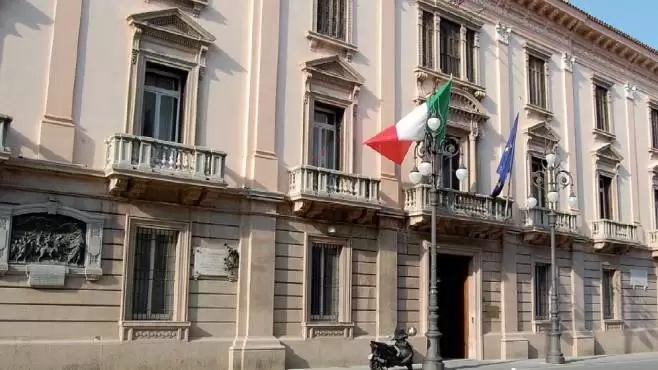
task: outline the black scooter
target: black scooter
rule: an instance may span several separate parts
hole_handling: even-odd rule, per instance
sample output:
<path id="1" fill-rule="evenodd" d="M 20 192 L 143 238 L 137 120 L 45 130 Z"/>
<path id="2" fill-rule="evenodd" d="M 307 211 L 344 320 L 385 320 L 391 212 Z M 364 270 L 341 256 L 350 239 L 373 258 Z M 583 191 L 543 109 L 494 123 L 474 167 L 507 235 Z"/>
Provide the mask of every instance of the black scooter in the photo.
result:
<path id="1" fill-rule="evenodd" d="M 416 329 L 411 327 L 406 334 L 403 329 L 397 329 L 393 338 L 394 344 L 390 344 L 382 342 L 372 341 L 370 343 L 371 352 L 368 357 L 371 370 L 383 370 L 395 366 L 400 366 L 405 367 L 409 370 L 412 370 L 414 349 L 407 341 L 409 336 L 414 336 L 416 333 Z"/>

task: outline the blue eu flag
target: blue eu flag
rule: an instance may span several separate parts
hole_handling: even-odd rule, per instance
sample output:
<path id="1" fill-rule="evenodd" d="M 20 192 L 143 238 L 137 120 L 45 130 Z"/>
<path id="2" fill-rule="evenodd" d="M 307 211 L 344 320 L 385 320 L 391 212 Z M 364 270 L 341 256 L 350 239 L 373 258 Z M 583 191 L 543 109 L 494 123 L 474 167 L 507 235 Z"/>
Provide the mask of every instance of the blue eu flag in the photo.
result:
<path id="1" fill-rule="evenodd" d="M 516 138 L 519 116 L 518 112 L 513 124 L 503 153 L 499 164 L 497 170 L 499 177 L 498 181 L 490 196 L 492 197 L 497 197 L 501 192 L 511 171 L 513 164 Z"/>

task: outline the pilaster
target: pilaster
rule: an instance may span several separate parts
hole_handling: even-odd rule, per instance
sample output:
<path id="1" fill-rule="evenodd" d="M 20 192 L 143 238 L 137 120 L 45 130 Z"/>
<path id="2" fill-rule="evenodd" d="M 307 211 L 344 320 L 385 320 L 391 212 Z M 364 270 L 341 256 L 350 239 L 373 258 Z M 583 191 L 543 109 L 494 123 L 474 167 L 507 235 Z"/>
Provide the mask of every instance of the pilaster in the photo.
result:
<path id="1" fill-rule="evenodd" d="M 585 254 L 582 244 L 573 243 L 571 259 L 572 263 L 571 269 L 572 308 L 571 316 L 572 316 L 573 345 L 572 352 L 573 356 L 590 356 L 594 355 L 595 345 L 594 337 L 590 331 L 586 329 L 585 320 L 585 289 L 584 285 L 585 267 Z"/>
<path id="2" fill-rule="evenodd" d="M 517 249 L 519 242 L 519 236 L 515 234 L 506 233 L 503 238 L 501 269 L 501 303 L 502 307 L 501 336 L 501 359 L 525 359 L 529 358 L 529 344 L 527 339 L 518 332 L 518 306 L 516 261 Z"/>
<path id="3" fill-rule="evenodd" d="M 229 350 L 229 370 L 264 370 L 268 369 L 279 370 L 285 369 L 285 349 L 273 335 L 273 316 L 275 267 L 273 262 L 275 258 L 276 212 L 276 203 L 244 199 L 242 209 L 239 276 L 237 293 L 238 299 L 236 314 L 236 336 L 232 345 Z"/>
<path id="4" fill-rule="evenodd" d="M 563 140 L 566 150 L 568 150 L 567 169 L 570 173 L 574 174 L 573 179 L 573 187 L 578 190 L 578 184 L 579 178 L 576 174 L 578 170 L 577 165 L 577 141 L 575 129 L 577 120 L 575 113 L 574 103 L 573 70 L 575 67 L 575 57 L 565 52 L 561 56 L 563 81 L 563 90 L 562 94 L 564 107 L 563 127 L 566 134 Z M 569 197 L 568 192 L 561 192 L 561 197 Z M 564 204 L 568 204 L 567 199 L 562 199 Z"/>
<path id="5" fill-rule="evenodd" d="M 624 85 L 625 93 L 625 104 L 626 120 L 627 124 L 625 125 L 628 129 L 628 149 L 629 157 L 627 162 L 628 166 L 627 170 L 629 173 L 626 180 L 631 188 L 631 213 L 633 221 L 636 225 L 640 225 L 640 213 L 639 189 L 637 180 L 639 176 L 637 148 L 636 123 L 636 110 L 637 86 L 629 82 Z"/>
<path id="6" fill-rule="evenodd" d="M 398 290 L 397 278 L 398 262 L 398 251 L 397 247 L 398 239 L 398 232 L 401 228 L 402 220 L 394 218 L 382 217 L 379 221 L 377 265 L 377 298 L 376 302 L 377 306 L 376 314 L 377 336 L 381 338 L 393 334 L 396 328 L 397 318 Z"/>
<path id="7" fill-rule="evenodd" d="M 511 107 L 513 100 L 510 94 L 510 66 L 509 43 L 512 31 L 510 27 L 499 22 L 496 27 L 497 35 L 497 46 L 496 50 L 497 58 L 497 69 L 498 90 L 497 92 L 499 104 L 499 114 L 498 116 L 499 132 L 503 137 L 507 137 L 510 130 L 512 116 L 511 113 Z M 498 150 L 498 161 L 503 153 L 505 145 L 503 141 Z M 512 187 L 511 194 L 514 194 L 512 184 L 516 182 L 511 180 L 507 186 Z"/>
<path id="8" fill-rule="evenodd" d="M 396 105 L 395 74 L 390 72 L 395 70 L 396 50 L 395 36 L 396 6 L 394 1 L 383 1 L 379 3 L 379 18 L 380 51 L 379 60 L 379 100 L 386 103 L 381 105 L 378 131 L 382 131 L 396 121 Z M 399 170 L 395 164 L 382 156 L 378 156 L 380 179 L 380 198 L 383 206 L 402 208 L 399 174 Z"/>
<path id="9" fill-rule="evenodd" d="M 247 101 L 245 186 L 256 189 L 274 191 L 278 191 L 278 157 L 276 151 L 276 106 L 278 59 L 279 39 L 280 1 L 250 0 L 250 20 L 249 37 L 247 42 L 250 46 L 249 51 L 249 63 L 247 81 L 249 81 Z"/>
<path id="10" fill-rule="evenodd" d="M 58 0 L 56 3 L 54 24 L 48 74 L 48 82 L 44 115 L 41 122 L 39 135 L 38 154 L 39 159 L 68 163 L 73 163 L 76 131 L 73 113 L 73 108 L 75 92 L 75 82 L 77 65 L 79 32 L 82 13 L 82 0 Z"/>

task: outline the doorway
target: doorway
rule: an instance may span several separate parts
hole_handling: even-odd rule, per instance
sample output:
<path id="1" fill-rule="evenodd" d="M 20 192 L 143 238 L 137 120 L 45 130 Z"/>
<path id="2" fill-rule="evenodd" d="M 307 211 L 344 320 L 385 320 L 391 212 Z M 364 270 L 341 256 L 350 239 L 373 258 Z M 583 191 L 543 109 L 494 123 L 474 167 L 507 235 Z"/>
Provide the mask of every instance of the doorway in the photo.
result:
<path id="1" fill-rule="evenodd" d="M 461 359 L 469 357 L 469 334 L 470 324 L 469 283 L 471 256 L 444 254 L 439 254 L 438 258 L 439 298 L 439 326 L 442 333 L 440 344 L 441 355 L 445 359 Z"/>

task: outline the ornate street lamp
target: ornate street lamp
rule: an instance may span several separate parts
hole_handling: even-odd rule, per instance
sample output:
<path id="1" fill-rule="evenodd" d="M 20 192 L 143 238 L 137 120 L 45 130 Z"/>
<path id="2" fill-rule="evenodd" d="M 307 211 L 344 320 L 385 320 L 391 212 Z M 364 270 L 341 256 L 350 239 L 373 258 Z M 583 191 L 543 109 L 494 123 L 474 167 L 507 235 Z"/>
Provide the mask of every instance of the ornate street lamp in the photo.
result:
<path id="1" fill-rule="evenodd" d="M 560 196 L 559 191 L 568 187 L 570 188 L 570 195 L 568 201 L 572 208 L 577 208 L 578 201 L 573 190 L 573 178 L 570 172 L 561 168 L 561 162 L 553 149 L 545 157 L 546 163 L 541 170 L 536 171 L 531 174 L 532 183 L 540 192 L 547 191 L 546 197 L 548 201 L 548 220 L 550 236 L 551 258 L 551 293 L 550 322 L 551 326 L 549 334 L 549 346 L 545 361 L 550 364 L 565 364 L 565 359 L 561 349 L 561 335 L 559 317 L 559 305 L 558 292 L 559 286 L 557 265 L 556 262 L 556 222 L 559 199 Z M 527 199 L 527 208 L 530 210 L 537 206 L 538 201 L 535 197 L 531 196 Z"/>
<path id="2" fill-rule="evenodd" d="M 459 150 L 456 146 L 451 144 L 437 143 L 437 132 L 441 124 L 440 120 L 435 117 L 429 117 L 427 124 L 428 128 L 425 133 L 424 138 L 416 143 L 415 157 L 421 157 L 421 163 L 414 166 L 409 175 L 410 181 L 415 185 L 420 184 L 424 177 L 431 177 L 430 199 L 431 215 L 431 238 L 430 279 L 428 318 L 428 328 L 426 335 L 428 342 L 427 353 L 421 369 L 428 370 L 444 370 L 444 364 L 440 354 L 439 342 L 441 335 L 439 327 L 439 314 L 438 267 L 437 224 L 437 189 L 441 184 L 442 163 L 444 158 L 452 158 L 459 154 Z M 469 173 L 461 162 L 459 167 L 456 171 L 456 176 L 460 182 L 466 179 Z"/>

